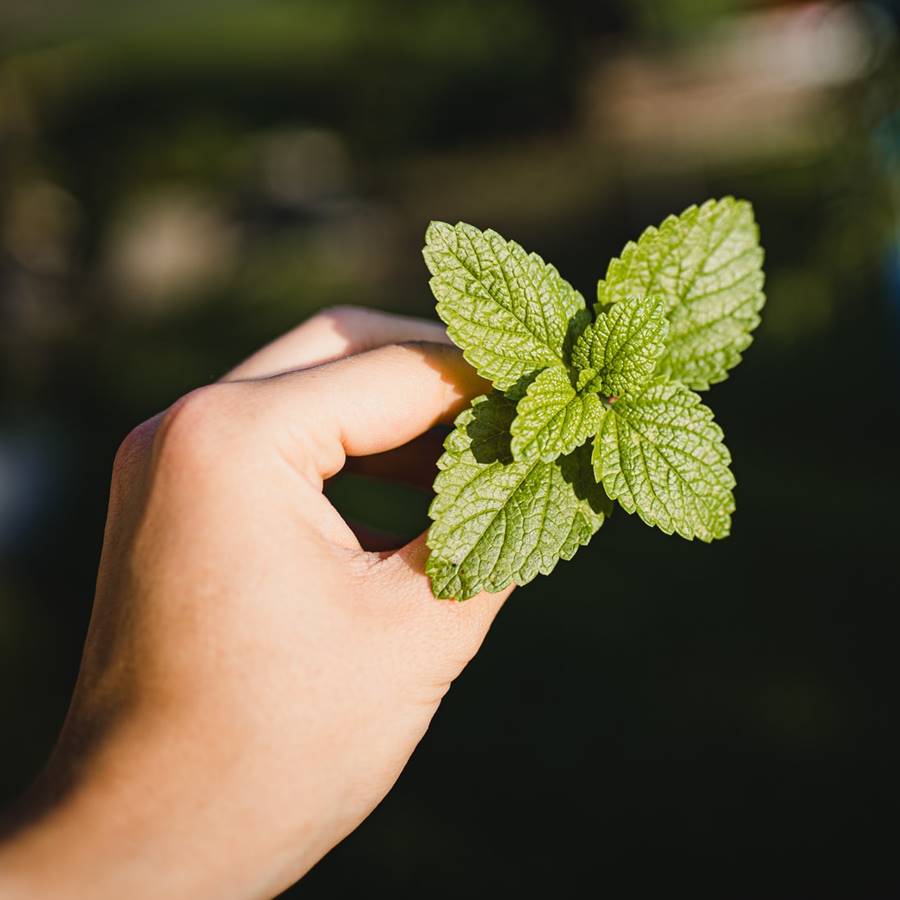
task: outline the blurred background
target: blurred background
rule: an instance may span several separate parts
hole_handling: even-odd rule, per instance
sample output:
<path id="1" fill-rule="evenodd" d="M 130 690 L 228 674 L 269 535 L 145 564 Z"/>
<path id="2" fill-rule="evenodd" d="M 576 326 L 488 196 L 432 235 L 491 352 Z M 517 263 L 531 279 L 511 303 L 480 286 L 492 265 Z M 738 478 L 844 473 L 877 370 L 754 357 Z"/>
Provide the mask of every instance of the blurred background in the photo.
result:
<path id="1" fill-rule="evenodd" d="M 301 895 L 326 898 L 366 890 L 405 896 L 476 896 L 537 888 L 566 894 L 590 888 L 625 897 L 653 879 L 726 897 L 886 896 L 896 888 L 896 655 L 900 418 L 900 4 L 642 0 L 584 4 L 577 0 L 452 0 L 417 4 L 388 0 L 157 0 L 152 4 L 105 0 L 1 1 L 0 13 L 0 801 L 14 798 L 42 766 L 64 716 L 89 615 L 112 457 L 127 430 L 325 305 L 352 303 L 432 317 L 433 305 L 419 251 L 429 218 L 491 226 L 551 260 L 590 299 L 609 258 L 646 226 L 707 197 L 733 193 L 754 202 L 767 254 L 767 307 L 746 362 L 710 394 L 735 460 L 738 510 L 731 539 L 708 547 L 667 537 L 620 512 L 575 560 L 513 595 L 481 654 L 453 689 L 397 787 L 370 819 L 307 876 Z M 334 485 L 335 502 L 357 517 L 410 535 L 424 526 L 428 495 L 348 477 Z"/>

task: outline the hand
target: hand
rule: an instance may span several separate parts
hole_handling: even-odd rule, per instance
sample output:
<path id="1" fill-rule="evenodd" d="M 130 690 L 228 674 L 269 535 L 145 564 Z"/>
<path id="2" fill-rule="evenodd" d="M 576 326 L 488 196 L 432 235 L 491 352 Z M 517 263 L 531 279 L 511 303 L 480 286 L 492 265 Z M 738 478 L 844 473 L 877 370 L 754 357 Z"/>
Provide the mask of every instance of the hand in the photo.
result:
<path id="1" fill-rule="evenodd" d="M 192 392 L 127 436 L 116 458 L 94 608 L 75 694 L 58 746 L 30 804 L 28 822 L 17 825 L 0 850 L 0 895 L 6 898 L 270 897 L 290 885 L 369 814 L 395 782 L 450 685 L 477 650 L 508 592 L 461 603 L 434 600 L 424 570 L 424 535 L 396 552 L 367 552 L 322 493 L 323 484 L 352 458 L 384 453 L 405 444 L 439 421 L 448 421 L 485 385 L 447 342 L 439 324 L 347 308 L 321 314 L 259 352 L 218 383 Z M 393 455 L 372 458 L 385 470 Z"/>

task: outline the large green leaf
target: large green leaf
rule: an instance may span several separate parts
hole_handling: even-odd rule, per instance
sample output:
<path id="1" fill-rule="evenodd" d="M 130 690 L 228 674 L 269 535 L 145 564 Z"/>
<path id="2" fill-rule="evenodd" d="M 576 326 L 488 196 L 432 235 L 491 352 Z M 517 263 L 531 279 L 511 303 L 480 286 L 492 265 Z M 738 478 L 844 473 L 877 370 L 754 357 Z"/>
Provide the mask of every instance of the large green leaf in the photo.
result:
<path id="1" fill-rule="evenodd" d="M 701 403 L 698 395 L 677 382 L 657 381 L 640 394 L 621 397 L 604 417 L 600 432 L 595 439 L 593 457 L 595 476 L 603 485 L 610 498 L 616 500 L 629 512 L 637 512 L 647 524 L 657 526 L 667 534 L 675 532 L 690 540 L 695 537 L 708 541 L 726 536 L 730 529 L 730 516 L 734 509 L 733 489 L 735 482 L 729 467 L 730 455 L 722 440 L 722 431 L 714 421 L 712 411 Z"/>
<path id="2" fill-rule="evenodd" d="M 762 263 L 763 255 L 751 204 L 727 197 L 687 208 L 680 216 L 670 216 L 658 227 L 647 228 L 637 242 L 628 243 L 619 258 L 611 260 L 605 278 L 598 283 L 598 313 L 630 296 L 657 297 L 663 300 L 670 327 L 666 350 L 657 367 L 657 373 L 681 381 L 698 391 L 725 379 L 729 370 L 740 362 L 742 351 L 752 342 L 751 332 L 759 323 L 759 312 L 764 304 Z"/>
<path id="3" fill-rule="evenodd" d="M 430 284 L 437 302 L 437 313 L 446 324 L 449 337 L 462 349 L 467 360 L 499 389 L 509 389 L 520 379 L 548 366 L 562 365 L 574 318 L 585 306 L 583 298 L 562 278 L 554 267 L 491 230 L 483 232 L 463 222 L 454 226 L 441 222 L 432 222 L 427 231 L 423 254 L 432 276 Z"/>

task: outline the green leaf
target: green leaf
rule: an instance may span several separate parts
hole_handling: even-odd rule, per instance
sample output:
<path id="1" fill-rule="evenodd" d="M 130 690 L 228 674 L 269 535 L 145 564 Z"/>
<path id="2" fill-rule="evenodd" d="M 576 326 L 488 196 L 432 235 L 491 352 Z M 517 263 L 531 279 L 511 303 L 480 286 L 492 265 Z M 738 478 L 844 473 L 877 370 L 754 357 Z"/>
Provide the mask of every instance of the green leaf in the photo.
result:
<path id="1" fill-rule="evenodd" d="M 700 403 L 700 397 L 679 383 L 659 380 L 638 395 L 621 397 L 605 416 L 594 444 L 593 461 L 595 476 L 603 485 L 610 498 L 618 501 L 630 513 L 636 512 L 648 525 L 655 525 L 668 534 L 676 532 L 688 539 L 697 537 L 705 541 L 728 536 L 734 504 L 732 492 L 735 482 L 729 467 L 730 455 L 722 441 L 723 437 L 710 409 Z"/>
<path id="2" fill-rule="evenodd" d="M 620 257 L 611 261 L 605 278 L 598 283 L 598 313 L 629 296 L 653 296 L 663 299 L 670 326 L 666 352 L 660 360 L 656 371 L 700 391 L 726 378 L 728 371 L 741 361 L 741 353 L 752 341 L 751 333 L 760 321 L 758 314 L 764 304 L 762 263 L 764 254 L 758 243 L 759 234 L 750 203 L 727 197 L 687 208 L 680 216 L 670 216 L 657 228 L 647 228 L 637 242 L 628 242 Z"/>
<path id="3" fill-rule="evenodd" d="M 433 521 L 428 535 L 429 557 L 426 568 L 436 597 L 464 600 L 484 590 L 497 592 L 511 583 L 525 584 L 539 573 L 549 574 L 559 559 L 568 559 L 598 530 L 612 506 L 592 477 L 589 443 L 555 461 L 514 462 L 511 457 L 509 429 L 516 412 L 511 399 L 495 392 L 475 399 L 470 407 L 458 416 L 438 465 L 440 470 L 435 483 L 436 495 L 428 512 Z"/>
<path id="4" fill-rule="evenodd" d="M 466 359 L 497 388 L 509 389 L 520 379 L 549 366 L 563 364 L 566 349 L 571 340 L 569 330 L 584 320 L 576 314 L 585 309 L 584 299 L 559 274 L 554 267 L 491 230 L 483 232 L 463 222 L 454 226 L 441 222 L 432 222 L 427 230 L 423 254 L 432 276 L 430 285 L 437 302 L 437 312 L 447 326 L 449 336 L 463 351 Z"/>
<path id="5" fill-rule="evenodd" d="M 529 386 L 525 395 L 518 403 L 516 409 L 517 414 L 511 425 L 511 449 L 513 458 L 517 461 L 529 462 L 538 459 L 549 462 L 581 445 L 598 430 L 604 407 L 596 392 L 577 393 L 566 370 L 558 366 L 543 370 Z"/>
<path id="6" fill-rule="evenodd" d="M 664 350 L 668 327 L 663 303 L 659 298 L 631 297 L 613 305 L 608 312 L 600 312 L 594 324 L 585 330 L 575 343 L 572 355 L 572 363 L 582 370 L 593 370 L 600 375 L 603 392 L 609 395 L 617 395 L 636 390 L 645 384 L 652 375 Z"/>

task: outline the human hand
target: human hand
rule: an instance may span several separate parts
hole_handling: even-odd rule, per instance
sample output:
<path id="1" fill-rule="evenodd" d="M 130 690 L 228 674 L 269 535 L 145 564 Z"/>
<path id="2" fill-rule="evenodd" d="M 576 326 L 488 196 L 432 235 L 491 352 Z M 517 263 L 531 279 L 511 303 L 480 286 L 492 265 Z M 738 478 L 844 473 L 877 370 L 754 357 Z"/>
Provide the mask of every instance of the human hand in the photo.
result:
<path id="1" fill-rule="evenodd" d="M 32 800 L 29 821 L 16 826 L 0 850 L 0 894 L 7 898 L 271 897 L 295 881 L 366 817 L 393 785 L 450 685 L 476 651 L 509 591 L 458 603 L 434 600 L 424 570 L 424 535 L 396 552 L 368 552 L 322 493 L 323 483 L 353 457 L 371 457 L 384 472 L 398 456 L 371 456 L 403 446 L 439 421 L 449 421 L 485 385 L 447 342 L 439 324 L 346 308 L 320 314 L 259 352 L 218 383 L 192 392 L 129 434 L 116 457 L 94 608 L 75 694 L 58 746 Z"/>

